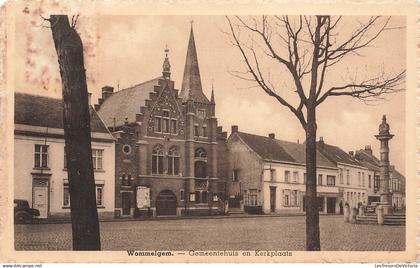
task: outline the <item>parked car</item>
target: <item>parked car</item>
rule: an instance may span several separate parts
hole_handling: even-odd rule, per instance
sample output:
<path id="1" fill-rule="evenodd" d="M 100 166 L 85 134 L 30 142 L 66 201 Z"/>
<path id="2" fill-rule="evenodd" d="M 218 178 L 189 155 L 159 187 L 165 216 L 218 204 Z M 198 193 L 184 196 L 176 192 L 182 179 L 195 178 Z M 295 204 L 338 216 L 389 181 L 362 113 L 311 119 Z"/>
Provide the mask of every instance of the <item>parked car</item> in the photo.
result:
<path id="1" fill-rule="evenodd" d="M 35 217 L 39 216 L 40 214 L 39 210 L 37 209 L 30 208 L 27 200 L 18 199 L 14 199 L 14 217 L 15 223 L 25 223 L 29 222 Z"/>

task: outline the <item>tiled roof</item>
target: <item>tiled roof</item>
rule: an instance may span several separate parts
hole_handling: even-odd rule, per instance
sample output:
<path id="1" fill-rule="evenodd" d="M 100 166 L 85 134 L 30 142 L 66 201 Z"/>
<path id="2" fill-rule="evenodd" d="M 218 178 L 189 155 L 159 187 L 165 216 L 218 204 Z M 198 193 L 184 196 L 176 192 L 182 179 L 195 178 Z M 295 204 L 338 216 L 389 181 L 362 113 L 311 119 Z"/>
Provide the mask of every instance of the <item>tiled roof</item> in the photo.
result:
<path id="1" fill-rule="evenodd" d="M 128 122 L 132 123 L 136 122 L 136 114 L 140 114 L 140 107 L 145 105 L 145 100 L 149 98 L 149 93 L 154 92 L 154 86 L 159 84 L 157 83 L 161 77 L 156 78 L 122 90 L 114 93 L 105 100 L 100 107 L 98 112 L 101 117 L 104 121 L 107 126 L 110 127 L 114 125 L 114 117 L 115 119 L 115 125 L 120 126 L 124 124 L 126 116 L 128 118 Z"/>
<path id="2" fill-rule="evenodd" d="M 291 142 L 274 139 L 267 137 L 251 134 L 240 132 L 238 132 L 239 137 L 254 151 L 261 157 L 264 159 L 270 160 L 290 162 L 300 164 L 306 164 L 306 149 L 304 144 L 300 144 Z M 323 156 L 317 151 L 317 165 L 327 167 L 336 167 L 333 163 Z"/>
<path id="3" fill-rule="evenodd" d="M 62 99 L 57 99 L 21 93 L 15 93 L 15 111 L 14 122 L 17 124 L 55 128 L 63 129 L 63 108 Z M 91 132 L 109 133 L 109 132 L 105 125 L 92 107 L 90 107 Z"/>
<path id="4" fill-rule="evenodd" d="M 352 165 L 361 166 L 361 164 L 347 153 L 340 148 L 336 146 L 330 145 L 323 142 L 322 143 L 318 142 L 317 143 L 317 147 L 320 152 L 331 161 L 335 163 L 340 163 Z"/>
<path id="5" fill-rule="evenodd" d="M 363 149 L 356 151 L 355 158 L 364 166 L 371 169 L 376 171 L 380 171 L 379 164 L 380 162 L 378 158 L 377 158 L 372 154 Z"/>

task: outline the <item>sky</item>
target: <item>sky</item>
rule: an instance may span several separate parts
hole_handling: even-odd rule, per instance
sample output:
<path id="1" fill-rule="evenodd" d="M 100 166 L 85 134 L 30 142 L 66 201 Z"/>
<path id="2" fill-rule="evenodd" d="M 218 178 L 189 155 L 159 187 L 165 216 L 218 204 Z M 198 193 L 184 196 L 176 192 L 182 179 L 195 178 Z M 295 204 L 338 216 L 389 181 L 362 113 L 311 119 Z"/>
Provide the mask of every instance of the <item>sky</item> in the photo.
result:
<path id="1" fill-rule="evenodd" d="M 169 56 L 171 67 L 171 77 L 176 87 L 180 90 L 189 35 L 192 19 L 204 94 L 210 99 L 211 89 L 213 84 L 216 102 L 216 114 L 219 124 L 230 134 L 231 125 L 238 125 L 240 131 L 252 133 L 265 136 L 269 133 L 275 133 L 277 139 L 304 142 L 305 134 L 298 121 L 291 112 L 265 93 L 253 83 L 239 79 L 231 74 L 234 70 L 244 70 L 244 64 L 237 49 L 230 44 L 229 38 L 225 33 L 228 29 L 226 19 L 222 16 L 138 16 L 92 15 L 86 16 L 80 14 L 76 28 L 83 40 L 88 88 L 93 95 L 92 102 L 96 103 L 103 86 L 108 85 L 120 90 L 157 77 L 161 75 L 165 45 L 170 49 Z M 326 143 L 336 145 L 347 151 L 362 149 L 366 145 L 371 145 L 375 155 L 379 156 L 379 142 L 375 138 L 383 114 L 386 114 L 394 137 L 390 142 L 390 160 L 401 172 L 405 171 L 404 157 L 405 135 L 405 92 L 401 92 L 387 97 L 387 100 L 370 105 L 349 97 L 338 97 L 328 99 L 318 107 L 317 113 L 318 137 L 322 136 Z M 42 20 L 40 14 L 47 16 L 42 9 L 28 6 L 15 19 L 16 30 L 15 41 L 15 91 L 60 98 L 61 94 L 61 83 L 56 54 L 48 22 Z M 329 73 L 326 85 L 340 85 L 356 73 L 363 78 L 376 75 L 382 70 L 395 73 L 404 69 L 406 64 L 405 37 L 405 18 L 393 17 L 390 25 L 402 28 L 386 32 L 371 46 L 363 50 L 361 56 L 352 56 Z M 276 74 L 276 84 L 281 88 L 288 83 L 287 73 L 279 69 L 275 63 L 267 63 L 267 70 Z M 367 19 L 362 17 L 343 17 L 340 34 L 344 35 L 356 26 L 358 22 Z"/>

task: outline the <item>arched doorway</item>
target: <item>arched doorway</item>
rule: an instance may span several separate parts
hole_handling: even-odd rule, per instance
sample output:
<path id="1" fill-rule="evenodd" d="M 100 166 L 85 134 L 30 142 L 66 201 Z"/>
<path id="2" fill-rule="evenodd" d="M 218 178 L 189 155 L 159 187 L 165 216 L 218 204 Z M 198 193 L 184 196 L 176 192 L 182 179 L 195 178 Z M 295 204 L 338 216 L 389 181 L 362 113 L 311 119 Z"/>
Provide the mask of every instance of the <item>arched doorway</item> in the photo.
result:
<path id="1" fill-rule="evenodd" d="M 177 202 L 175 194 L 172 191 L 168 190 L 163 190 L 165 191 L 161 191 L 157 197 L 156 202 L 156 215 L 159 216 L 172 216 L 176 215 Z"/>

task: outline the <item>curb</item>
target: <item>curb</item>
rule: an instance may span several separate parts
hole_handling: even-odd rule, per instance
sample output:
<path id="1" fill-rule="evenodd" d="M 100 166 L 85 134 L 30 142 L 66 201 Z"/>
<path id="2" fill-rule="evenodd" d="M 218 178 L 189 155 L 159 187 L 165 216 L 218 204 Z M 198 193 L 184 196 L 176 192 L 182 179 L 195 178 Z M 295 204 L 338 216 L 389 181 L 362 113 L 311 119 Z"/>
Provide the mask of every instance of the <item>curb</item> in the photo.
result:
<path id="1" fill-rule="evenodd" d="M 264 218 L 275 217 L 279 218 L 284 217 L 294 217 L 305 216 L 305 214 L 265 214 L 261 215 L 251 214 L 232 214 L 234 215 L 212 216 L 193 216 L 171 217 L 165 217 L 143 218 L 120 218 L 104 219 L 100 219 L 99 222 L 129 222 L 138 221 L 142 222 L 151 221 L 164 221 L 185 220 L 197 220 L 204 219 L 211 220 L 226 219 L 249 218 Z M 71 219 L 55 220 L 50 220 L 39 220 L 28 223 L 25 225 L 48 224 L 71 224 Z M 323 217 L 328 216 L 343 216 L 338 214 L 319 214 Z"/>

